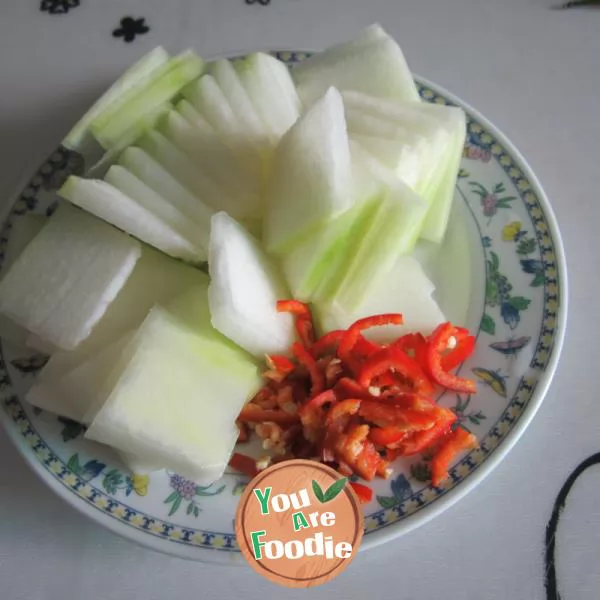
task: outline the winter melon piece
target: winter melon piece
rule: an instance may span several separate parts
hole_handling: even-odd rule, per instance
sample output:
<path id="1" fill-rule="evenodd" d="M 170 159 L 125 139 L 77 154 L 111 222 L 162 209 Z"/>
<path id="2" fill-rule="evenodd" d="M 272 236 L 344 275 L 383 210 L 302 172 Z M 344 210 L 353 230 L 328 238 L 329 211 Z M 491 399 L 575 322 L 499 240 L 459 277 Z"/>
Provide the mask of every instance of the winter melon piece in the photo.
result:
<path id="1" fill-rule="evenodd" d="M 277 151 L 268 195 L 263 236 L 267 251 L 278 253 L 288 251 L 329 220 L 339 215 L 351 207 L 353 203 L 351 188 L 352 184 L 351 157 L 341 96 L 336 89 L 332 88 L 306 112 L 282 139 Z"/>
<path id="2" fill-rule="evenodd" d="M 232 109 L 227 98 L 212 75 L 204 75 L 183 90 L 183 94 L 186 99 L 190 101 L 197 110 L 217 132 L 226 135 L 231 135 L 237 133 L 240 129 L 240 124 L 237 116 Z"/>
<path id="3" fill-rule="evenodd" d="M 289 298 L 289 292 L 277 267 L 251 235 L 238 223 L 222 211 L 213 217 L 211 226 L 210 260 L 209 265 L 211 281 L 208 293 L 212 325 L 224 335 L 252 354 L 262 358 L 265 354 L 286 354 L 295 339 L 292 315 L 277 312 L 276 305 L 278 300 Z"/>
<path id="4" fill-rule="evenodd" d="M 0 312 L 32 333 L 63 349 L 73 349 L 88 336 L 126 282 L 142 251 L 138 242 L 90 215 L 66 205 L 60 207 L 34 239 L 17 258 L 0 283 Z"/>
<path id="5" fill-rule="evenodd" d="M 262 173 L 250 167 L 215 133 L 191 124 L 177 112 L 172 111 L 165 120 L 164 133 L 171 142 L 186 154 L 190 161 L 197 165 L 202 172 L 207 173 L 209 177 L 223 192 L 217 204 L 212 206 L 217 210 L 224 210 L 236 218 L 256 217 L 262 215 L 261 179 Z"/>
<path id="6" fill-rule="evenodd" d="M 244 352 L 234 346 L 212 328 L 204 287 L 204 296 L 199 289 L 165 308 L 157 307 L 153 309 L 126 351 L 131 358 L 86 433 L 86 438 L 107 444 L 122 452 L 130 453 L 194 480 L 201 485 L 209 485 L 222 476 L 237 438 L 236 419 L 242 407 L 261 385 L 256 363 Z"/>
<path id="7" fill-rule="evenodd" d="M 166 63 L 150 73 L 148 77 L 136 83 L 123 97 L 116 99 L 99 115 L 92 122 L 90 127 L 94 135 L 103 147 L 108 149 L 118 141 L 124 131 L 128 129 L 138 120 L 173 98 L 183 87 L 201 75 L 204 69 L 204 61 L 191 49 L 171 59 Z"/>
<path id="8" fill-rule="evenodd" d="M 292 74 L 302 101 L 305 106 L 309 106 L 331 86 L 344 90 L 353 90 L 360 91 L 382 98 L 415 102 L 419 101 L 419 95 L 404 56 L 398 44 L 378 25 L 373 25 L 362 31 L 354 40 L 339 44 L 300 62 L 292 68 Z"/>
<path id="9" fill-rule="evenodd" d="M 261 120 L 235 69 L 230 61 L 226 59 L 221 59 L 209 64 L 209 70 L 219 87 L 227 98 L 235 115 L 237 116 L 243 129 L 251 136 L 258 139 L 266 140 L 268 137 L 268 131 L 266 126 Z"/>
<path id="10" fill-rule="evenodd" d="M 123 167 L 119 165 L 113 165 L 106 174 L 105 181 L 110 184 L 154 215 L 161 221 L 177 232 L 194 246 L 195 251 L 201 260 L 207 260 L 207 254 L 208 240 L 206 226 L 200 228 L 170 202 Z"/>
<path id="11" fill-rule="evenodd" d="M 170 174 L 163 166 L 140 148 L 136 147 L 130 147 L 120 156 L 119 163 L 151 189 L 171 204 L 193 223 L 196 230 L 197 239 L 203 247 L 208 247 L 210 232 L 210 220 L 214 211 Z"/>
<path id="12" fill-rule="evenodd" d="M 367 338 L 380 343 L 389 343 L 404 333 L 420 332 L 426 335 L 432 332 L 435 327 L 445 321 L 445 317 L 433 296 L 435 288 L 424 272 L 420 264 L 413 256 L 405 255 L 398 258 L 392 268 L 387 272 L 386 277 L 370 287 L 367 294 L 356 308 L 348 312 L 338 310 L 330 305 L 322 307 L 317 304 L 316 311 L 318 320 L 323 332 L 347 328 L 357 320 L 374 314 L 393 313 L 401 313 L 404 317 L 404 324 L 400 326 L 389 326 L 374 328 L 365 332 Z"/>
<path id="13" fill-rule="evenodd" d="M 315 301 L 333 287 L 342 275 L 346 258 L 363 234 L 375 205 L 373 200 L 362 202 L 326 224 L 291 251 L 280 255 L 280 264 L 294 298 L 307 302 Z"/>
<path id="14" fill-rule="evenodd" d="M 299 117 L 301 112 L 301 103 L 289 70 L 284 63 L 269 55 L 262 53 L 253 53 L 242 60 L 234 62 L 234 68 L 256 111 L 268 129 L 272 142 L 276 144 L 281 137 L 289 130 Z"/>
<path id="15" fill-rule="evenodd" d="M 81 423 L 88 424 L 103 402 L 102 390 L 118 363 L 122 352 L 134 334 L 129 333 L 121 339 L 107 346 L 61 377 L 54 378 L 50 380 L 39 379 L 29 390 L 26 395 L 26 399 L 31 405 Z"/>
<path id="16" fill-rule="evenodd" d="M 362 234 L 353 246 L 344 265 L 340 268 L 341 280 L 335 289 L 322 301 L 329 301 L 335 310 L 350 314 L 360 306 L 370 289 L 386 279 L 388 273 L 392 268 L 399 256 L 411 252 L 417 240 L 427 208 L 426 204 L 409 188 L 399 182 L 394 188 L 390 188 L 378 199 L 376 208 L 371 214 Z"/>
<path id="17" fill-rule="evenodd" d="M 157 70 L 168 62 L 169 56 L 165 49 L 159 46 L 144 56 L 127 70 L 123 74 L 93 105 L 77 123 L 63 140 L 62 145 L 67 148 L 81 152 L 93 141 L 90 126 L 113 102 L 124 102 L 127 95 L 132 93 L 140 82 L 150 80 Z"/>
<path id="18" fill-rule="evenodd" d="M 193 163 L 182 151 L 157 130 L 148 132 L 139 140 L 138 145 L 148 154 L 159 163 L 180 183 L 191 191 L 206 204 L 213 209 L 218 206 L 223 196 L 226 192 L 219 187 L 198 165 Z"/>
<path id="19" fill-rule="evenodd" d="M 146 208 L 116 188 L 105 181 L 84 179 L 76 176 L 70 176 L 57 193 L 65 199 L 126 232 L 172 256 L 193 263 L 200 263 L 205 259 L 204 251 L 199 251 L 198 247 Z"/>
<path id="20" fill-rule="evenodd" d="M 432 194 L 431 204 L 420 235 L 425 239 L 438 243 L 442 241 L 447 229 L 454 198 L 458 174 L 460 167 L 466 136 L 466 120 L 463 112 L 462 118 L 457 120 L 451 141 L 445 157 L 446 163 L 440 170 L 441 177 Z"/>
<path id="21" fill-rule="evenodd" d="M 179 114 L 191 124 L 197 126 L 206 133 L 215 133 L 215 130 L 209 122 L 198 110 L 191 102 L 183 98 L 175 104 L 175 111 Z"/>
<path id="22" fill-rule="evenodd" d="M 107 346 L 117 341 L 127 332 L 138 328 L 154 305 L 167 302 L 199 285 L 209 286 L 207 274 L 144 245 L 141 256 L 127 281 L 89 336 L 74 350 L 55 353 L 39 375 L 39 380 L 50 381 L 61 378 Z"/>

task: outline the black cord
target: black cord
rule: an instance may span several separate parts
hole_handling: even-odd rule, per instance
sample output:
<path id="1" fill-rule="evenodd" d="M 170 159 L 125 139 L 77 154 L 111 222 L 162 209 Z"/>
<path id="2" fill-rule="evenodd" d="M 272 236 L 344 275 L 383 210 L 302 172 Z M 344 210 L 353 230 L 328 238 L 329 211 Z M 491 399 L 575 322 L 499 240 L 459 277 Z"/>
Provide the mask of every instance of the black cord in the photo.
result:
<path id="1" fill-rule="evenodd" d="M 582 462 L 571 474 L 562 487 L 555 501 L 551 517 L 546 528 L 546 542 L 545 563 L 546 567 L 545 584 L 547 600 L 562 600 L 558 590 L 557 583 L 555 559 L 556 533 L 560 517 L 568 496 L 572 488 L 579 476 L 583 474 L 589 467 L 600 464 L 600 452 L 591 456 Z"/>

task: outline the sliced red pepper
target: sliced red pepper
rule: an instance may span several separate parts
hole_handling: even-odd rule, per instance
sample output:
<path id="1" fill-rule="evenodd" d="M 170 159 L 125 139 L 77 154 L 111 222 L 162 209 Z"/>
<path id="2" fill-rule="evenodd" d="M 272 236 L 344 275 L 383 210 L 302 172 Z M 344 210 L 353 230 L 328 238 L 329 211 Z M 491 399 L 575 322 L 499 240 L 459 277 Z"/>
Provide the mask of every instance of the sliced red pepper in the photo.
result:
<path id="1" fill-rule="evenodd" d="M 438 487 L 448 475 L 448 471 L 451 461 L 459 452 L 477 447 L 477 441 L 474 435 L 459 427 L 453 432 L 448 435 L 441 443 L 433 457 L 431 462 L 432 484 Z"/>
<path id="2" fill-rule="evenodd" d="M 456 421 L 457 417 L 451 410 L 439 407 L 438 420 L 435 426 L 428 430 L 414 432 L 404 439 L 397 447 L 398 455 L 405 456 L 413 455 L 424 451 L 432 447 L 437 441 L 450 432 L 452 424 Z"/>
<path id="3" fill-rule="evenodd" d="M 308 410 L 314 410 L 320 408 L 327 403 L 332 403 L 337 400 L 336 395 L 333 389 L 329 389 L 324 391 L 310 399 L 304 406 L 300 408 L 301 411 Z"/>
<path id="4" fill-rule="evenodd" d="M 383 347 L 369 340 L 360 334 L 355 345 L 354 344 L 353 352 L 360 356 L 362 358 L 366 358 L 376 352 L 380 351 Z"/>
<path id="5" fill-rule="evenodd" d="M 455 335 L 456 342 L 456 346 L 445 355 L 442 358 L 441 364 L 443 370 L 448 372 L 456 368 L 472 354 L 476 344 L 476 337 L 469 335 L 462 337 Z"/>
<path id="6" fill-rule="evenodd" d="M 335 384 L 334 389 L 339 398 L 357 398 L 371 400 L 376 398 L 354 380 L 347 377 L 343 377 Z"/>
<path id="7" fill-rule="evenodd" d="M 338 347 L 338 357 L 349 364 L 352 362 L 352 351 L 361 336 L 361 332 L 366 329 L 379 326 L 383 326 L 392 324 L 401 325 L 403 322 L 403 316 L 400 314 L 382 314 L 360 319 L 353 324 L 345 333 Z"/>
<path id="8" fill-rule="evenodd" d="M 407 437 L 407 432 L 392 426 L 384 427 L 371 428 L 369 438 L 376 445 L 385 447 L 386 446 L 400 442 Z"/>
<path id="9" fill-rule="evenodd" d="M 339 344 L 345 332 L 342 330 L 336 330 L 328 333 L 319 338 L 312 346 L 312 353 L 315 358 L 319 358 L 329 352 L 336 352 Z"/>
<path id="10" fill-rule="evenodd" d="M 345 461 L 351 466 L 356 458 L 361 452 L 363 443 L 367 437 L 370 429 L 368 425 L 349 426 L 347 433 L 341 433 L 335 437 L 333 446 L 340 458 Z"/>
<path id="11" fill-rule="evenodd" d="M 358 498 L 361 503 L 366 504 L 372 500 L 373 496 L 373 490 L 369 487 L 363 484 L 356 482 L 350 482 L 350 485 L 356 494 Z"/>
<path id="12" fill-rule="evenodd" d="M 436 423 L 436 417 L 437 407 L 430 405 L 430 408 L 425 410 L 387 404 L 383 402 L 369 401 L 363 401 L 358 414 L 366 420 L 381 427 L 394 426 L 405 431 L 418 431 L 432 428 Z"/>
<path id="13" fill-rule="evenodd" d="M 287 312 L 295 316 L 295 326 L 300 341 L 306 348 L 310 348 L 314 342 L 314 329 L 312 315 L 308 305 L 297 300 L 281 300 L 277 302 L 276 307 L 278 312 Z"/>
<path id="14" fill-rule="evenodd" d="M 295 323 L 295 327 L 300 341 L 306 349 L 312 348 L 315 340 L 314 328 L 313 324 L 312 319 L 303 317 L 298 317 Z"/>
<path id="15" fill-rule="evenodd" d="M 323 416 L 320 409 L 327 403 L 332 403 L 336 401 L 336 396 L 333 390 L 326 390 L 315 396 L 299 409 L 298 413 L 304 426 L 314 429 L 319 429 L 323 427 Z"/>
<path id="16" fill-rule="evenodd" d="M 381 458 L 375 447 L 371 442 L 367 440 L 363 443 L 363 447 L 355 461 L 351 465 L 354 470 L 359 476 L 368 481 L 372 480 L 375 476 L 381 464 Z"/>
<path id="17" fill-rule="evenodd" d="M 284 356 L 276 355 L 267 355 L 265 357 L 268 368 L 276 370 L 286 375 L 294 370 L 295 366 L 293 362 L 288 358 Z"/>
<path id="18" fill-rule="evenodd" d="M 256 465 L 256 460 L 246 455 L 239 453 L 233 453 L 228 463 L 230 467 L 252 478 L 253 478 L 257 475 L 259 471 Z"/>
<path id="19" fill-rule="evenodd" d="M 299 418 L 297 415 L 292 415 L 282 410 L 274 409 L 264 409 L 252 403 L 249 403 L 244 406 L 237 419 L 242 422 L 255 422 L 259 423 L 266 422 L 273 422 L 283 426 L 291 425 L 297 422 Z"/>
<path id="20" fill-rule="evenodd" d="M 292 352 L 299 362 L 301 364 L 307 369 L 312 383 L 311 392 L 311 396 L 318 394 L 325 388 L 325 379 L 324 375 L 319 368 L 314 358 L 302 344 L 295 342 L 292 347 Z"/>
<path id="21" fill-rule="evenodd" d="M 332 406 L 327 414 L 325 422 L 326 426 L 330 426 L 344 415 L 353 415 L 358 413 L 361 402 L 359 399 L 347 399 L 339 402 Z"/>
<path id="22" fill-rule="evenodd" d="M 476 392 L 476 385 L 474 381 L 454 375 L 444 370 L 443 363 L 443 359 L 448 347 L 448 343 L 451 337 L 456 334 L 460 336 L 460 331 L 450 323 L 443 323 L 437 327 L 430 337 L 427 355 L 427 359 L 430 375 L 439 385 L 450 390 L 462 393 L 472 394 Z"/>
<path id="23" fill-rule="evenodd" d="M 429 394 L 433 392 L 433 388 L 427 376 L 415 360 L 412 359 L 398 348 L 389 347 L 384 349 L 373 355 L 365 362 L 360 371 L 358 379 L 359 384 L 366 388 L 370 387 L 372 380 L 383 374 L 392 370 L 410 384 L 414 391 L 421 394 Z"/>
<path id="24" fill-rule="evenodd" d="M 277 311 L 290 313 L 297 316 L 303 316 L 312 319 L 310 309 L 307 304 L 297 300 L 279 300 L 276 304 Z"/>
<path id="25" fill-rule="evenodd" d="M 415 360 L 424 371 L 427 371 L 427 351 L 428 343 L 426 338 L 420 333 L 411 333 L 403 336 L 391 345 L 404 351 L 408 355 Z"/>

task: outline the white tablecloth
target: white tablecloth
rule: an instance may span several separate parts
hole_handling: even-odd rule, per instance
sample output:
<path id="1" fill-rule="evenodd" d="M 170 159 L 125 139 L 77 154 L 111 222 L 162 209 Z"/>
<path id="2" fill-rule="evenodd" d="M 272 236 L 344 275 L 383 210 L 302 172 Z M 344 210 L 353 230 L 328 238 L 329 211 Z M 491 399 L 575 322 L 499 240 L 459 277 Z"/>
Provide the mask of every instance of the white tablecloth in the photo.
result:
<path id="1" fill-rule="evenodd" d="M 600 278 L 596 257 L 600 224 L 600 184 L 598 99 L 600 95 L 600 10 L 550 11 L 549 0 L 272 0 L 268 6 L 236 0 L 107 0 L 103 2 L 84 0 L 65 15 L 40 10 L 40 0 L 4 0 L 0 7 L 0 194 L 2 202 L 54 147 L 78 115 L 125 66 L 159 43 L 174 51 L 191 44 L 206 55 L 265 48 L 317 48 L 351 35 L 370 22 L 379 21 L 399 40 L 414 71 L 459 95 L 499 126 L 520 149 L 542 181 L 557 214 L 566 247 L 570 280 L 570 312 L 566 343 L 556 378 L 538 417 L 501 466 L 467 498 L 428 525 L 389 544 L 364 553 L 336 580 L 307 594 L 321 598 L 358 598 L 515 600 L 544 599 L 544 536 L 554 501 L 563 482 L 579 462 L 600 449 L 600 400 L 597 394 Z M 272 594 L 282 598 L 306 597 L 307 592 L 278 589 L 246 568 L 219 568 L 172 559 L 135 546 L 85 519 L 56 497 L 30 471 L 0 431 L 0 596 L 1 600 L 94 599 L 257 598 Z M 597 599 L 600 594 L 600 567 L 597 559 L 600 535 L 600 469 L 592 467 L 576 484 L 557 532 L 557 579 L 564 600 Z M 111 34 L 124 16 L 143 17 L 150 30 L 129 44 Z"/>

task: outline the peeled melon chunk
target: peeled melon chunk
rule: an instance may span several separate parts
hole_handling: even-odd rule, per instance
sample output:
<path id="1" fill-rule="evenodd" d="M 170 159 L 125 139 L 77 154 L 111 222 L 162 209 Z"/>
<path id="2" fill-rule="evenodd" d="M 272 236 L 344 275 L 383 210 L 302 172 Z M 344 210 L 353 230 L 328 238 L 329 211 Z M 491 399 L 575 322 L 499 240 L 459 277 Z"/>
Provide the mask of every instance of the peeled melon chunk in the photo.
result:
<path id="1" fill-rule="evenodd" d="M 191 49 L 169 60 L 166 64 L 159 67 L 129 89 L 127 93 L 113 102 L 91 122 L 91 130 L 96 138 L 104 148 L 110 148 L 120 137 L 123 131 L 128 129 L 138 120 L 146 114 L 173 98 L 183 87 L 201 75 L 204 69 L 204 61 Z"/>
<path id="2" fill-rule="evenodd" d="M 331 86 L 344 90 L 352 90 L 361 91 L 378 97 L 406 101 L 419 102 L 419 95 L 403 54 L 397 43 L 378 25 L 372 25 L 364 30 L 353 40 L 339 44 L 300 62 L 292 68 L 292 74 L 298 88 L 298 92 L 304 105 L 309 106 Z"/>
<path id="3" fill-rule="evenodd" d="M 118 452 L 119 456 L 124 464 L 132 474 L 148 474 L 154 472 L 159 471 L 164 469 L 164 465 L 154 463 L 143 458 L 127 452 Z"/>
<path id="4" fill-rule="evenodd" d="M 175 111 L 179 114 L 191 124 L 197 126 L 206 133 L 215 133 L 215 130 L 209 122 L 198 110 L 194 105 L 184 98 L 175 104 Z"/>
<path id="5" fill-rule="evenodd" d="M 403 313 L 405 323 L 401 326 L 389 326 L 373 328 L 364 332 L 368 338 L 379 343 L 389 343 L 401 335 L 413 332 L 420 332 L 426 335 L 432 332 L 435 327 L 446 320 L 433 296 L 434 286 L 424 273 L 419 262 L 412 256 L 406 255 L 398 258 L 392 268 L 387 272 L 386 277 L 370 287 L 367 294 L 358 306 L 350 312 L 339 310 L 331 306 L 317 307 L 317 317 L 324 332 L 347 328 L 358 319 L 376 314 L 389 313 Z"/>
<path id="6" fill-rule="evenodd" d="M 332 88 L 304 114 L 282 139 L 277 151 L 268 196 L 263 235 L 267 251 L 279 253 L 292 248 L 313 231 L 351 207 L 353 200 L 351 190 L 352 179 L 351 158 L 341 96 L 337 90 Z"/>
<path id="7" fill-rule="evenodd" d="M 176 146 L 158 131 L 149 131 L 139 140 L 138 145 L 147 153 L 159 163 L 180 183 L 191 191 L 210 207 L 218 207 L 225 192 L 209 177 L 203 171 L 200 166 L 195 164 Z"/>
<path id="8" fill-rule="evenodd" d="M 120 156 L 119 163 L 155 192 L 167 201 L 193 223 L 199 243 L 204 247 L 208 247 L 210 232 L 210 220 L 214 211 L 177 180 L 159 163 L 139 147 L 130 147 Z"/>
<path id="9" fill-rule="evenodd" d="M 213 216 L 212 223 L 209 266 L 211 281 L 208 293 L 212 325 L 225 336 L 252 354 L 262 358 L 265 354 L 286 354 L 294 340 L 294 328 L 292 315 L 276 312 L 276 301 L 289 298 L 289 292 L 275 264 L 262 249 L 257 241 L 239 224 L 225 213 L 221 212 Z"/>
<path id="10" fill-rule="evenodd" d="M 284 63 L 269 55 L 262 53 L 254 53 L 241 60 L 234 63 L 234 67 L 257 113 L 270 132 L 271 139 L 275 144 L 288 131 L 300 116 L 301 108 L 301 103 L 288 68 Z"/>
<path id="11" fill-rule="evenodd" d="M 257 366 L 246 353 L 235 347 L 211 327 L 205 288 L 199 288 L 165 309 L 158 307 L 153 309 L 125 352 L 130 358 L 120 377 L 86 433 L 86 438 L 110 445 L 120 451 L 136 455 L 196 481 L 202 485 L 209 485 L 221 476 L 224 471 L 237 438 L 235 420 L 245 402 L 254 394 L 261 384 Z"/>
<path id="12" fill-rule="evenodd" d="M 363 223 L 360 236 L 356 237 L 345 262 L 338 270 L 340 280 L 333 291 L 320 301 L 330 304 L 334 309 L 346 313 L 351 313 L 359 307 L 372 287 L 387 279 L 387 275 L 399 257 L 412 251 L 418 237 L 427 207 L 423 201 L 407 187 L 398 182 L 395 188 L 390 188 L 378 198 L 374 200 L 374 208 Z"/>
<path id="13" fill-rule="evenodd" d="M 105 181 L 84 179 L 76 176 L 70 176 L 58 192 L 63 198 L 145 242 L 170 255 L 194 263 L 201 263 L 205 258 L 204 252 L 174 229 L 136 201 Z"/>
<path id="14" fill-rule="evenodd" d="M 314 301 L 328 293 L 333 288 L 343 272 L 345 261 L 348 254 L 361 237 L 365 225 L 373 208 L 373 202 L 363 202 L 331 221 L 315 232 L 294 249 L 280 256 L 281 267 L 294 298 L 307 302 Z"/>
<path id="15" fill-rule="evenodd" d="M 48 382 L 61 378 L 107 346 L 117 341 L 128 332 L 138 328 L 154 305 L 166 302 L 200 285 L 208 286 L 208 277 L 205 273 L 178 261 L 147 246 L 142 246 L 142 253 L 129 278 L 89 336 L 74 350 L 55 353 L 38 376 L 39 380 Z"/>
<path id="16" fill-rule="evenodd" d="M 225 210 L 237 218 L 255 217 L 262 213 L 262 200 L 260 192 L 261 180 L 261 173 L 252 169 L 228 146 L 213 132 L 192 124 L 173 110 L 165 120 L 164 133 L 171 142 L 186 154 L 190 161 L 197 165 L 223 192 L 217 204 L 212 206 L 217 210 Z"/>
<path id="17" fill-rule="evenodd" d="M 118 139 L 111 146 L 97 161 L 95 155 L 88 154 L 84 157 L 92 166 L 85 173 L 85 177 L 98 179 L 103 178 L 110 167 L 117 162 L 121 154 L 125 149 L 134 144 L 147 132 L 155 127 L 166 114 L 170 111 L 172 107 L 170 103 L 165 103 L 148 112 L 134 122 L 130 128 L 123 131 Z"/>
<path id="18" fill-rule="evenodd" d="M 121 339 L 107 346 L 61 377 L 49 380 L 39 379 L 26 394 L 26 399 L 30 404 L 39 408 L 84 424 L 89 424 L 91 420 L 105 399 L 102 392 L 115 368 L 124 349 L 132 337 L 131 333 Z"/>
<path id="19" fill-rule="evenodd" d="M 345 92 L 343 95 L 351 139 L 357 142 L 388 166 L 393 168 L 398 178 L 412 187 L 430 205 L 421 234 L 423 238 L 438 243 L 443 239 L 446 230 L 466 134 L 466 119 L 464 111 L 457 107 L 410 103 L 391 102 L 355 92 Z"/>
<path id="20" fill-rule="evenodd" d="M 212 75 L 204 75 L 184 89 L 183 94 L 216 131 L 226 135 L 236 134 L 240 128 L 238 117 L 234 112 L 227 98 Z"/>
<path id="21" fill-rule="evenodd" d="M 431 204 L 423 228 L 421 236 L 425 239 L 438 243 L 442 241 L 447 229 L 455 193 L 457 179 L 463 152 L 466 136 L 466 118 L 462 112 L 462 118 L 457 120 L 447 153 L 445 167 L 440 170 L 441 176 L 439 182 L 432 193 Z"/>
<path id="22" fill-rule="evenodd" d="M 221 59 L 209 64 L 209 70 L 219 87 L 228 100 L 234 113 L 239 120 L 242 127 L 250 136 L 260 139 L 268 138 L 267 127 L 261 120 L 235 69 L 230 61 L 226 59 Z"/>
<path id="23" fill-rule="evenodd" d="M 118 80 L 100 97 L 71 130 L 63 140 L 62 145 L 73 150 L 82 151 L 93 140 L 90 129 L 91 123 L 98 119 L 114 102 L 123 102 L 132 91 L 136 89 L 136 85 L 143 81 L 148 81 L 157 70 L 168 62 L 170 56 L 163 48 L 159 46 L 144 56 L 137 62 L 124 72 Z"/>
<path id="24" fill-rule="evenodd" d="M 208 242 L 206 226 L 200 229 L 193 222 L 166 199 L 131 173 L 125 168 L 119 165 L 115 165 L 110 168 L 105 177 L 105 181 L 110 184 L 136 202 L 174 230 L 193 245 L 198 256 L 203 260 L 207 260 L 207 250 Z"/>
<path id="25" fill-rule="evenodd" d="M 68 206 L 61 206 L 39 233 L 20 255 L 0 283 L 0 313 L 56 346 L 66 349 L 73 349 L 88 336 L 126 282 L 141 253 L 140 243 L 88 214 Z"/>

